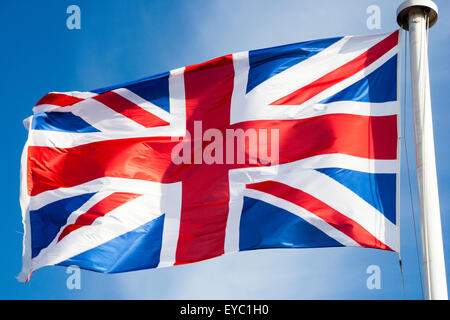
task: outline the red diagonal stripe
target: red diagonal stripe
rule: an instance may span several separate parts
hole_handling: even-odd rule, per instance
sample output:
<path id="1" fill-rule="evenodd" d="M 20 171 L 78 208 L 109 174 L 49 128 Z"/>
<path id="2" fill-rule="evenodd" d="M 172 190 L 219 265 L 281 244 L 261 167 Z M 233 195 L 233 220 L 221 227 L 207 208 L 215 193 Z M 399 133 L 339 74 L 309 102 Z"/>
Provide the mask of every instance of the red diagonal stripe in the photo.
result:
<path id="1" fill-rule="evenodd" d="M 271 105 L 299 105 L 334 85 L 346 79 L 367 67 L 386 53 L 398 44 L 398 31 L 396 31 L 386 38 L 356 58 L 307 85 L 295 91 L 290 94 L 271 103 Z"/>
<path id="2" fill-rule="evenodd" d="M 98 101 L 115 111 L 147 128 L 153 127 L 166 126 L 170 124 L 149 112 L 113 91 L 110 91 L 94 97 L 92 98 Z"/>
<path id="3" fill-rule="evenodd" d="M 362 246 L 365 247 L 377 248 L 391 251 L 393 250 L 383 243 L 374 236 L 359 224 L 311 195 L 300 190 L 279 182 L 273 181 L 263 181 L 265 182 L 256 183 L 247 185 L 247 188 L 264 192 L 285 200 L 290 202 L 307 210 L 320 218 L 335 228 L 348 236 Z"/>
<path id="4" fill-rule="evenodd" d="M 62 107 L 72 105 L 83 100 L 85 100 L 84 99 L 76 97 L 61 93 L 49 93 L 42 98 L 37 102 L 36 106 L 45 104 L 54 105 Z"/>
<path id="5" fill-rule="evenodd" d="M 73 231 L 85 226 L 91 225 L 97 218 L 102 217 L 111 211 L 117 208 L 125 203 L 130 201 L 140 196 L 139 194 L 120 192 L 115 192 L 101 200 L 93 206 L 86 212 L 80 215 L 77 219 L 74 224 L 69 225 L 64 228 L 59 237 L 58 240 L 59 241 Z"/>

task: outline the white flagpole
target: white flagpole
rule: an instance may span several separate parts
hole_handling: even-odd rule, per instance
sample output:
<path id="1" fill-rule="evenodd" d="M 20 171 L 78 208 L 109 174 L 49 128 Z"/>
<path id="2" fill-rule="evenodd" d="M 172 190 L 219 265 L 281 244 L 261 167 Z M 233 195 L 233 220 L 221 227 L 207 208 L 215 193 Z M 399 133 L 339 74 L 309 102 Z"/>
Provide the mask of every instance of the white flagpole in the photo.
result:
<path id="1" fill-rule="evenodd" d="M 402 2 L 397 11 L 397 21 L 402 28 L 409 31 L 410 39 L 411 73 L 414 119 L 417 171 L 420 211 L 420 220 L 422 243 L 422 254 L 424 277 L 424 283 L 426 299 L 433 300 L 447 300 L 448 298 L 445 266 L 438 191 L 432 119 L 428 62 L 428 46 L 427 29 L 436 23 L 438 15 L 438 9 L 435 3 L 429 0 L 410 0 Z"/>

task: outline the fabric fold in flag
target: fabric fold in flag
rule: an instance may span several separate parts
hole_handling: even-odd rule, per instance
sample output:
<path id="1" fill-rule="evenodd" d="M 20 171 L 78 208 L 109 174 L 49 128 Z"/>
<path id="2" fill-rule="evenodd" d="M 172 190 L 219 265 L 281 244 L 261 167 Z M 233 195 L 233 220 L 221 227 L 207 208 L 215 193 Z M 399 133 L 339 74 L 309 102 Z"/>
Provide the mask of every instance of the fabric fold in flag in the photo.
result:
<path id="1" fill-rule="evenodd" d="M 19 280 L 28 281 L 33 272 L 45 266 L 58 265 L 77 265 L 85 269 L 106 273 L 113 273 L 172 266 L 200 261 L 239 251 L 273 248 L 364 247 L 399 252 L 398 196 L 399 192 L 399 102 L 398 87 L 400 34 L 398 30 L 390 33 L 329 38 L 231 54 L 208 61 L 127 83 L 90 91 L 52 92 L 39 99 L 26 123 L 29 131 L 21 162 L 21 204 L 24 227 L 23 265 Z"/>

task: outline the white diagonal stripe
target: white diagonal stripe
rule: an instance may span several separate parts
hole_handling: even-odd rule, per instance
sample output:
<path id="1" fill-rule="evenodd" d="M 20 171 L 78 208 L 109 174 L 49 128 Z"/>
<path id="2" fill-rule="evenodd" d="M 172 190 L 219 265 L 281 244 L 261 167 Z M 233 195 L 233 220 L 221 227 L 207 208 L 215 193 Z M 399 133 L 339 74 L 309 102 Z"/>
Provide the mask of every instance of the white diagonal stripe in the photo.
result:
<path id="1" fill-rule="evenodd" d="M 47 265 L 54 265 L 109 241 L 135 229 L 142 225 L 151 221 L 165 213 L 168 223 L 164 222 L 162 250 L 162 256 L 166 262 L 170 259 L 174 259 L 174 246 L 178 238 L 173 238 L 173 220 L 180 216 L 181 200 L 181 183 L 164 184 L 151 183 L 146 186 L 153 186 L 153 190 L 142 192 L 142 196 L 129 201 L 114 209 L 104 216 L 97 218 L 91 225 L 75 230 L 59 241 L 58 236 L 32 260 L 30 272 Z M 102 191 L 95 195 L 79 209 L 73 212 L 67 223 L 73 223 L 79 215 L 112 193 L 108 188 L 102 189 Z M 135 181 L 131 179 L 117 179 L 116 183 L 123 187 L 127 186 L 126 191 L 131 192 L 139 190 L 131 188 Z M 131 180 L 130 183 L 123 180 Z M 65 228 L 61 227 L 60 232 Z"/>
<path id="2" fill-rule="evenodd" d="M 396 251 L 398 250 L 397 235 L 397 227 L 379 211 L 349 189 L 330 177 L 315 170 L 296 170 L 288 165 L 280 168 L 280 174 L 274 180 L 288 185 L 301 190 L 311 195 L 354 221 L 360 225 L 380 241 Z"/>
<path id="3" fill-rule="evenodd" d="M 397 227 L 379 211 L 349 189 L 326 175 L 314 170 L 318 168 L 335 167 L 347 168 L 351 170 L 364 169 L 359 171 L 383 173 L 396 173 L 395 161 L 371 160 L 336 154 L 334 155 L 318 156 L 276 166 L 230 170 L 230 183 L 245 185 L 270 180 L 277 181 L 303 191 L 318 199 L 359 224 L 376 238 L 394 250 L 398 251 Z M 240 218 L 239 206 L 235 196 L 236 205 L 232 205 L 230 197 L 230 216 L 232 220 L 228 225 L 235 225 Z M 236 235 L 231 234 L 233 228 L 229 227 L 229 251 L 236 247 Z"/>
<path id="4" fill-rule="evenodd" d="M 77 133 L 46 130 L 33 130 L 29 142 L 29 146 L 44 146 L 64 148 L 68 148 L 104 140 L 149 137 L 159 137 L 184 136 L 186 132 L 186 110 L 184 82 L 184 68 L 180 68 L 171 71 L 169 78 L 169 88 L 170 114 L 171 121 L 169 126 L 146 128 L 123 116 L 113 111 L 94 99 L 85 100 L 68 107 L 58 108 L 51 111 L 58 112 L 72 112 L 82 117 L 89 123 L 99 129 L 106 130 L 101 132 Z M 90 103 L 100 111 L 105 118 L 100 117 L 100 112 L 96 115 L 90 113 L 97 112 L 90 108 Z M 113 121 L 109 122 L 109 119 L 116 119 L 119 123 Z M 89 100 L 94 102 L 86 102 Z"/>
<path id="5" fill-rule="evenodd" d="M 337 154 L 329 154 L 319 155 L 292 162 L 292 164 L 300 168 L 309 169 L 332 168 L 339 168 L 370 173 L 390 173 L 395 174 L 397 171 L 397 160 L 390 160 L 370 159 L 364 158 L 343 154 L 335 153 Z"/>
<path id="6" fill-rule="evenodd" d="M 378 116 L 393 115 L 398 113 L 398 101 L 379 103 L 362 102 L 354 101 L 336 102 L 325 104 L 319 104 L 319 102 L 354 84 L 379 68 L 399 51 L 399 44 L 371 64 L 362 70 L 325 90 L 300 105 L 278 105 L 274 106 L 269 104 L 284 96 L 271 94 L 275 90 L 285 90 L 293 81 L 297 89 L 302 87 L 297 80 L 292 80 L 293 75 L 287 76 L 287 72 L 293 73 L 298 72 L 297 77 L 308 79 L 307 73 L 300 68 L 302 64 L 315 63 L 310 60 L 321 54 L 331 54 L 330 60 L 334 56 L 338 62 L 341 54 L 335 52 L 332 45 L 316 55 L 278 74 L 264 82 L 247 94 L 246 89 L 249 69 L 248 60 L 248 53 L 233 54 L 233 61 L 236 74 L 235 78 L 231 108 L 231 124 L 248 121 L 263 120 L 304 119 L 329 114 L 336 114 L 340 113 L 370 116 Z M 272 83 L 272 78 L 276 78 L 276 84 Z M 324 75 L 332 70 L 328 68 Z M 316 68 L 321 70 L 321 64 Z M 311 82 L 305 82 L 305 86 Z M 355 39 L 361 40 L 359 36 Z M 381 41 L 382 37 L 377 39 Z"/>
<path id="7" fill-rule="evenodd" d="M 94 99 L 86 99 L 70 107 L 70 110 L 73 114 L 78 116 L 97 129 L 106 132 L 126 132 L 143 130 L 144 126 L 117 112 L 100 102 Z"/>
<path id="8" fill-rule="evenodd" d="M 39 209 L 55 201 L 72 197 L 88 193 L 94 193 L 99 191 L 108 192 L 127 192 L 139 194 L 158 195 L 163 194 L 167 184 L 144 180 L 109 177 L 103 177 L 72 187 L 55 189 L 46 191 L 32 197 L 31 197 L 29 206 L 31 211 Z M 168 195 L 163 196 L 168 198 Z"/>
<path id="9" fill-rule="evenodd" d="M 306 221 L 332 238 L 345 246 L 357 247 L 361 246 L 358 243 L 348 236 L 329 224 L 313 213 L 286 200 L 279 198 L 267 193 L 257 190 L 249 189 L 245 189 L 245 196 L 246 196 L 263 201 L 283 209 L 296 215 Z"/>
<path id="10" fill-rule="evenodd" d="M 247 94 L 249 102 L 259 105 L 268 105 L 273 102 L 320 78 L 333 70 L 342 66 L 348 62 L 354 59 L 391 34 L 390 33 L 365 36 L 349 36 L 345 37 L 313 56 L 277 74 L 259 85 Z"/>
<path id="11" fill-rule="evenodd" d="M 135 94 L 135 93 L 125 88 L 117 88 L 119 89 L 111 90 L 128 100 L 142 108 L 158 117 L 163 120 L 169 123 L 173 120 L 173 116 L 169 113 L 161 108 Z"/>

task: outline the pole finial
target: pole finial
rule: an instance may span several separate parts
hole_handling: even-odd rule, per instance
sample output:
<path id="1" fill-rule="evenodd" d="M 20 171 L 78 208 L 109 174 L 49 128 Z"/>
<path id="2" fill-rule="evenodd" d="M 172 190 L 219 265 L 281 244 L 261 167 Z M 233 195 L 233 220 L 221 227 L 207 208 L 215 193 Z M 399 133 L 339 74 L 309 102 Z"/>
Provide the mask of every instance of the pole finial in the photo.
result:
<path id="1" fill-rule="evenodd" d="M 429 0 L 407 0 L 400 5 L 397 10 L 397 22 L 400 27 L 408 31 L 409 29 L 408 18 L 411 10 L 417 8 L 422 8 L 428 16 L 429 20 L 428 28 L 430 28 L 437 22 L 438 16 L 438 7 L 433 1 Z"/>

